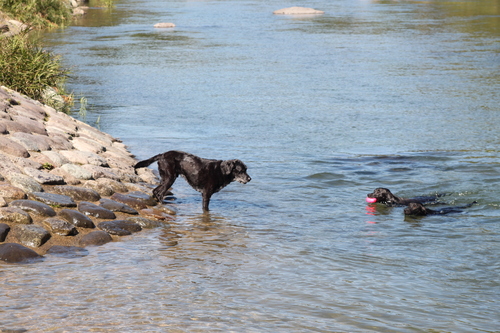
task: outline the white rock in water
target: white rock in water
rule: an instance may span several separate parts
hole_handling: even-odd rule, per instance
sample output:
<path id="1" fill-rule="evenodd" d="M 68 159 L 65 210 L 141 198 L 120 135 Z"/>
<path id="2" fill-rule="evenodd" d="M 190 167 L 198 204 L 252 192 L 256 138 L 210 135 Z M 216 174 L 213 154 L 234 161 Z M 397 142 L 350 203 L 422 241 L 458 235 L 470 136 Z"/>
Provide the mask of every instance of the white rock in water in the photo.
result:
<path id="1" fill-rule="evenodd" d="M 324 14 L 324 11 L 316 10 L 312 8 L 298 7 L 288 7 L 290 8 L 286 8 L 274 11 L 273 14 L 293 15 L 314 14 Z"/>
<path id="2" fill-rule="evenodd" d="M 153 26 L 156 28 L 171 28 L 175 27 L 175 24 L 173 23 L 158 23 Z"/>

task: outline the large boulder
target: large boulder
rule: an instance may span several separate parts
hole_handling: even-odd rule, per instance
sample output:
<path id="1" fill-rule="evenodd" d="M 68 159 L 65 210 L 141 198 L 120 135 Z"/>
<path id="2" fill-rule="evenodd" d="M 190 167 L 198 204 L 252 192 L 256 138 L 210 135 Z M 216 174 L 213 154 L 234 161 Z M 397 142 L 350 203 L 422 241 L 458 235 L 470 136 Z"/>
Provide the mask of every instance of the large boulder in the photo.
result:
<path id="1" fill-rule="evenodd" d="M 44 228 L 40 226 L 30 224 L 32 225 L 17 225 L 13 227 L 12 232 L 17 240 L 22 244 L 26 246 L 33 247 L 39 247 L 45 243 L 51 236 L 49 232 Z"/>

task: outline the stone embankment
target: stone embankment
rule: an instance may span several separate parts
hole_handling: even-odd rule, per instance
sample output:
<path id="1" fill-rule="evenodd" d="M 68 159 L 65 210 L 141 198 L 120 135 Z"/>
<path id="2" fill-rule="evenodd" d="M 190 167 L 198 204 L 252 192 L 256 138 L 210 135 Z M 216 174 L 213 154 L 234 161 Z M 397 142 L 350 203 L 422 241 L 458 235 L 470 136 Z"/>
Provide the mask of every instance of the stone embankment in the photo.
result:
<path id="1" fill-rule="evenodd" d="M 119 140 L 65 114 L 4 87 L 0 87 L 0 261 L 12 262 L 42 259 L 44 255 L 52 253 L 80 253 L 85 246 L 101 245 L 147 228 L 166 226 L 175 216 L 175 212 L 170 205 L 159 204 L 151 196 L 151 192 L 158 180 L 153 171 L 145 168 L 134 170 L 135 158 Z"/>

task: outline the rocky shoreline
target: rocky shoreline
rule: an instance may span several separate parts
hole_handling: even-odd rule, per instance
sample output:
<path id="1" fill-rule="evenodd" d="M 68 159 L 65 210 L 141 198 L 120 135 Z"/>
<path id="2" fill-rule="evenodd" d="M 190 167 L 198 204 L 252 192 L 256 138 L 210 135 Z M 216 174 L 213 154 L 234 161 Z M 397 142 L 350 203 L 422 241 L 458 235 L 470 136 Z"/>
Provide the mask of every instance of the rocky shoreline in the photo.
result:
<path id="1" fill-rule="evenodd" d="M 169 204 L 160 204 L 150 196 L 158 180 L 153 170 L 145 168 L 134 170 L 133 166 L 137 161 L 121 141 L 65 114 L 4 87 L 0 87 L 0 262 L 23 262 L 43 259 L 44 255 L 52 253 L 80 253 L 88 246 L 100 245 L 140 231 L 144 228 L 168 227 L 168 222 L 175 218 L 175 209 Z"/>

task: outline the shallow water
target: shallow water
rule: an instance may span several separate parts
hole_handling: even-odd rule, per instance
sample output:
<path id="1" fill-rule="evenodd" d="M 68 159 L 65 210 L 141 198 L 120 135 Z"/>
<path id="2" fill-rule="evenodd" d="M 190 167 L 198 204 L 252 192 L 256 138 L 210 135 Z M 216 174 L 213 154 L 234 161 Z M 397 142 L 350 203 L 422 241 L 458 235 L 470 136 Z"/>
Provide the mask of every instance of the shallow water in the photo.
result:
<path id="1" fill-rule="evenodd" d="M 308 2 L 306 6 L 326 10 L 326 15 L 307 17 L 274 16 L 271 11 L 288 6 L 276 1 L 186 1 L 120 0 L 111 11 L 95 8 L 74 26 L 44 34 L 44 41 L 75 68 L 70 88 L 89 99 L 86 121 L 123 140 L 140 159 L 172 149 L 185 150 L 207 158 L 241 158 L 248 166 L 252 181 L 245 185 L 233 183 L 212 198 L 210 215 L 201 214 L 201 197 L 181 179 L 173 185 L 179 216 L 170 229 L 151 230 L 90 250 L 86 257 L 68 258 L 47 255 L 45 262 L 28 265 L 0 265 L 0 327 L 29 329 L 34 332 L 208 332 L 499 332 L 499 288 L 500 210 L 498 201 L 500 174 L 499 144 L 500 106 L 499 58 L 500 10 L 495 1 L 374 2 L 345 0 Z M 365 205 L 365 195 L 381 185 L 402 196 L 443 193 L 443 205 L 459 205 L 479 201 L 460 214 L 419 218 L 404 217 L 402 209 Z M 151 27 L 156 22 L 174 22 L 178 27 L 159 31 Z"/>

